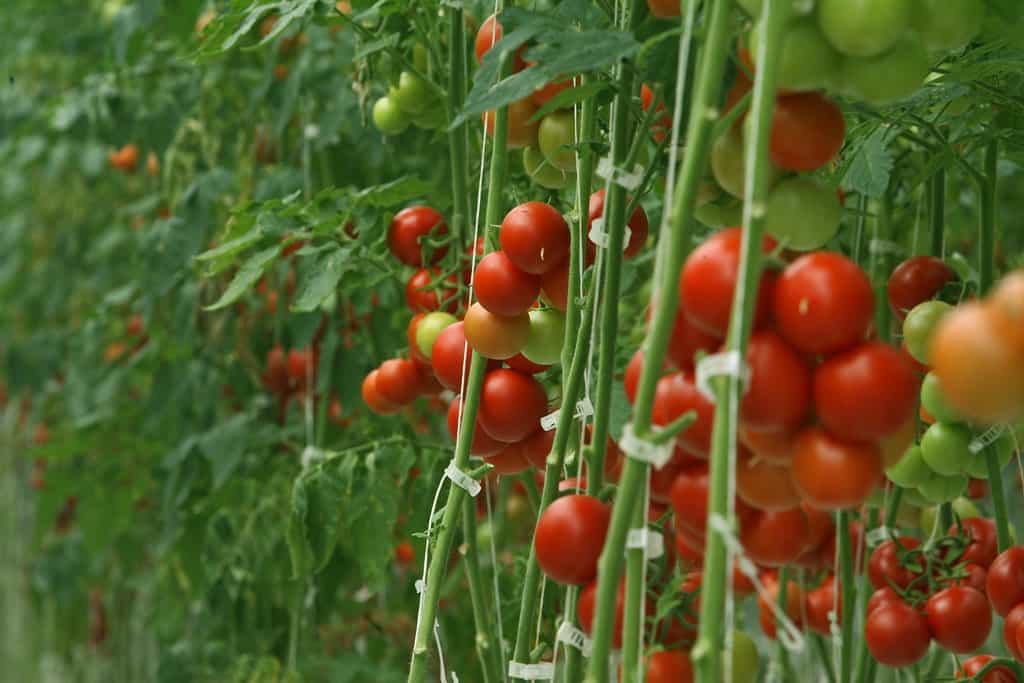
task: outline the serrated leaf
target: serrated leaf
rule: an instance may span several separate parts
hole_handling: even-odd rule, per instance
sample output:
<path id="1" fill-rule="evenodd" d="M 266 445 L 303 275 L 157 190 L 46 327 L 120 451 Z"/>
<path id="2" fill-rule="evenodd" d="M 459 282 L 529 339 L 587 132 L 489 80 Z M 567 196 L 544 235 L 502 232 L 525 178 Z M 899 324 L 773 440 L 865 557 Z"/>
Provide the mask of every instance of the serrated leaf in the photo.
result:
<path id="1" fill-rule="evenodd" d="M 894 163 L 892 155 L 888 148 L 888 139 L 891 132 L 886 126 L 879 126 L 862 143 L 857 149 L 843 179 L 843 186 L 850 191 L 874 198 L 882 197 L 888 187 Z"/>
<path id="2" fill-rule="evenodd" d="M 366 188 L 354 193 L 353 198 L 357 204 L 374 207 L 383 208 L 392 207 L 426 195 L 432 191 L 434 187 L 431 183 L 412 176 L 406 176 L 390 182 Z"/>
<path id="3" fill-rule="evenodd" d="M 537 121 L 553 111 L 560 109 L 570 108 L 574 105 L 598 94 L 610 88 L 606 83 L 599 81 L 592 81 L 585 84 L 564 90 L 550 99 L 531 117 L 530 121 Z"/>
<path id="4" fill-rule="evenodd" d="M 237 467 L 243 456 L 253 434 L 251 420 L 247 414 L 238 414 L 203 435 L 199 440 L 198 444 L 202 453 L 210 463 L 214 488 L 219 488 Z"/>
<path id="5" fill-rule="evenodd" d="M 233 255 L 259 242 L 265 236 L 261 227 L 255 227 L 242 235 L 196 256 L 195 260 L 202 262 L 210 261 Z"/>
<path id="6" fill-rule="evenodd" d="M 361 46 L 354 56 L 353 61 L 363 60 L 376 53 L 385 50 L 396 47 L 401 36 L 397 33 L 391 33 L 383 38 L 369 42 Z"/>
<path id="7" fill-rule="evenodd" d="M 280 247 L 276 245 L 256 253 L 244 263 L 228 287 L 217 302 L 209 306 L 204 310 L 219 310 L 235 302 L 259 280 L 267 267 L 280 253 Z"/>

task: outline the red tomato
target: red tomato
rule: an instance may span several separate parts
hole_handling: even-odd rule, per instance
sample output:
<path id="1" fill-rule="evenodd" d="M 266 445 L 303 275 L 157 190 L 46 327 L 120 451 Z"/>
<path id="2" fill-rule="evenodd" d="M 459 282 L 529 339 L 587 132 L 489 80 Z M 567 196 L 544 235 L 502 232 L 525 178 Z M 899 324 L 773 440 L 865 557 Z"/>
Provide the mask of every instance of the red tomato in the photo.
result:
<path id="1" fill-rule="evenodd" d="M 725 338 L 728 328 L 731 309 L 738 276 L 742 231 L 740 227 L 724 229 L 711 236 L 693 251 L 687 259 L 681 274 L 679 284 L 681 306 L 690 322 L 703 331 L 719 338 Z M 768 321 L 776 278 L 773 272 L 764 272 L 758 288 L 755 315 L 755 328 Z M 771 237 L 765 236 L 762 241 L 762 253 L 770 253 L 777 245 Z"/>
<path id="2" fill-rule="evenodd" d="M 293 349 L 288 352 L 287 361 L 287 372 L 292 384 L 300 388 L 306 386 L 311 372 L 315 379 L 316 368 L 316 361 L 315 354 L 308 349 Z"/>
<path id="3" fill-rule="evenodd" d="M 570 78 L 565 80 L 548 83 L 536 90 L 531 95 L 531 101 L 538 107 L 543 107 L 550 100 L 565 90 L 574 87 L 574 79 Z"/>
<path id="4" fill-rule="evenodd" d="M 874 591 L 870 597 L 866 606 L 866 615 L 869 615 L 877 608 L 888 602 L 901 602 L 902 600 L 898 593 L 891 587 L 887 585 Z"/>
<path id="5" fill-rule="evenodd" d="M 470 453 L 481 456 L 497 454 L 506 448 L 508 444 L 492 438 L 481 428 L 478 414 L 471 438 Z M 452 439 L 457 442 L 460 414 L 462 410 L 462 398 L 454 400 L 450 405 L 447 414 L 447 423 L 448 431 Z M 463 425 L 464 430 L 467 425 Z"/>
<path id="6" fill-rule="evenodd" d="M 957 673 L 957 678 L 968 678 L 976 676 L 995 658 L 990 655 L 977 655 L 966 660 L 962 664 L 962 668 Z M 982 683 L 1018 683 L 1016 676 L 1009 668 L 1002 666 L 997 666 L 992 669 L 981 679 Z"/>
<path id="7" fill-rule="evenodd" d="M 835 576 L 828 576 L 819 587 L 806 594 L 805 605 L 807 624 L 813 631 L 825 636 L 831 636 L 831 623 L 829 615 L 835 608 L 836 613 L 835 618 L 836 623 L 840 623 L 841 617 L 841 592 L 837 595 Z"/>
<path id="8" fill-rule="evenodd" d="M 379 370 L 375 369 L 366 376 L 363 382 L 361 391 L 363 400 L 369 409 L 373 412 L 380 415 L 388 415 L 393 414 L 399 411 L 401 406 L 392 402 L 383 396 L 379 391 L 377 384 Z"/>
<path id="9" fill-rule="evenodd" d="M 663 19 L 674 18 L 680 16 L 680 7 L 681 3 L 677 0 L 647 0 L 648 7 L 652 16 Z"/>
<path id="10" fill-rule="evenodd" d="M 1003 631 L 1004 641 L 1011 655 L 1019 661 L 1024 661 L 1024 638 L 1022 638 L 1022 630 L 1024 630 L 1024 604 L 1019 604 L 1012 608 L 1005 617 Z"/>
<path id="11" fill-rule="evenodd" d="M 817 92 L 804 92 L 777 97 L 770 139 L 770 155 L 773 162 L 782 169 L 793 171 L 813 171 L 825 165 L 837 155 L 843 144 L 845 133 L 845 124 L 841 110 L 827 97 Z"/>
<path id="12" fill-rule="evenodd" d="M 588 635 L 592 634 L 592 629 L 596 603 L 598 580 L 594 579 L 584 588 L 580 592 L 577 604 L 577 616 L 580 627 Z M 625 596 L 625 576 L 619 582 L 616 594 L 615 615 L 612 640 L 613 648 L 621 650 L 623 635 Z M 653 610 L 653 605 L 650 600 L 646 600 L 646 611 L 650 614 Z"/>
<path id="13" fill-rule="evenodd" d="M 648 657 L 645 683 L 691 683 L 694 679 L 694 673 L 689 653 L 683 650 L 666 650 L 653 653 Z"/>
<path id="14" fill-rule="evenodd" d="M 636 396 L 643 368 L 643 362 L 644 354 L 642 349 L 638 349 L 633 355 L 628 363 L 625 371 L 623 380 L 624 390 L 628 400 L 631 405 L 635 403 Z"/>
<path id="15" fill-rule="evenodd" d="M 481 64 L 484 56 L 503 36 L 503 28 L 501 23 L 496 21 L 496 17 L 492 14 L 480 25 L 475 41 L 475 54 L 477 63 Z M 515 73 L 525 68 L 526 64 L 522 57 L 526 44 L 517 49 L 513 66 Z"/>
<path id="16" fill-rule="evenodd" d="M 567 308 L 569 279 L 569 264 L 567 260 L 566 262 L 546 273 L 542 277 L 542 292 L 546 300 L 550 303 L 552 307 L 564 312 Z"/>
<path id="17" fill-rule="evenodd" d="M 494 472 L 498 474 L 507 475 L 517 474 L 529 469 L 530 464 L 523 456 L 519 444 L 509 444 L 493 455 L 485 455 L 483 458 L 485 462 L 494 466 Z"/>
<path id="18" fill-rule="evenodd" d="M 900 561 L 900 555 L 916 548 L 921 544 L 917 538 L 903 536 L 896 539 L 888 539 L 874 549 L 870 557 L 868 565 L 868 574 L 872 586 L 878 589 L 892 584 L 901 589 L 905 589 L 922 575 L 916 571 L 912 571 L 903 566 Z"/>
<path id="19" fill-rule="evenodd" d="M 283 349 L 279 346 L 274 346 L 268 351 L 266 361 L 266 370 L 262 377 L 264 386 L 271 392 L 282 395 L 287 394 L 289 390 L 289 377 L 287 367 L 286 355 Z"/>
<path id="20" fill-rule="evenodd" d="M 1019 546 L 1010 548 L 998 555 L 988 568 L 988 574 L 986 582 L 986 592 L 993 609 L 1001 616 L 1005 617 L 1017 605 L 1024 602 L 1024 547 Z"/>
<path id="21" fill-rule="evenodd" d="M 650 468 L 650 496 L 653 501 L 660 503 L 670 503 L 670 493 L 676 477 L 680 471 L 692 465 L 701 463 L 701 460 L 690 455 L 676 445 L 671 459 L 661 468 Z"/>
<path id="22" fill-rule="evenodd" d="M 541 288 L 541 281 L 539 276 L 529 274 L 516 267 L 504 252 L 498 251 L 486 255 L 478 264 L 474 278 L 474 291 L 481 305 L 493 314 L 507 317 L 516 316 L 526 312 L 534 305 Z"/>
<path id="23" fill-rule="evenodd" d="M 642 206 L 638 206 L 629 218 L 627 224 L 631 232 L 627 246 L 623 254 L 624 258 L 629 259 L 636 255 L 642 249 L 646 242 L 649 230 L 648 218 Z M 589 217 L 588 228 L 595 219 L 602 217 L 605 204 L 605 190 L 601 189 L 593 193 L 589 200 Z M 588 240 L 586 245 L 587 249 L 587 262 L 591 264 L 596 256 L 596 246 Z M 627 196 L 624 201 L 628 202 L 632 200 Z"/>
<path id="24" fill-rule="evenodd" d="M 540 418 L 548 412 L 547 396 L 543 386 L 531 376 L 506 369 L 499 369 L 488 372 L 484 379 L 480 397 L 479 422 L 486 433 L 494 438 L 510 443 L 520 441 L 535 432 L 538 427 Z"/>
<path id="25" fill-rule="evenodd" d="M 707 463 L 702 463 L 686 468 L 677 475 L 670 493 L 671 502 L 675 516 L 675 523 L 677 531 L 688 531 L 692 534 L 702 535 L 706 526 L 708 502 L 709 472 Z"/>
<path id="26" fill-rule="evenodd" d="M 819 419 L 828 430 L 838 437 L 856 441 L 877 441 L 896 432 L 914 416 L 918 401 L 919 385 L 913 371 L 904 361 L 898 350 L 878 342 L 869 342 L 830 358 L 820 365 L 814 375 L 814 392 L 815 410 Z"/>
<path id="27" fill-rule="evenodd" d="M 667 137 L 668 133 L 672 126 L 672 116 L 666 114 L 656 118 L 651 127 L 653 139 L 657 142 L 661 142 Z M 654 93 L 646 84 L 642 84 L 641 93 L 641 99 L 642 109 L 646 112 L 650 107 L 653 101 Z M 656 113 L 665 110 L 665 103 L 660 103 L 656 109 Z M 666 0 L 652 0 L 656 2 L 664 3 Z"/>
<path id="28" fill-rule="evenodd" d="M 457 392 L 461 390 L 463 382 L 468 375 L 472 350 L 469 347 L 465 335 L 463 322 L 459 321 L 450 325 L 439 333 L 431 350 L 431 357 L 430 362 L 435 376 L 443 387 Z M 488 370 L 495 369 L 500 366 L 500 361 L 488 361 Z"/>
<path id="29" fill-rule="evenodd" d="M 959 557 L 954 559 L 964 562 L 977 564 L 986 569 L 991 565 L 998 555 L 998 546 L 996 526 L 993 520 L 979 517 L 962 519 L 960 525 L 954 524 L 948 529 L 947 534 L 951 536 L 962 533 L 970 542 Z"/>
<path id="30" fill-rule="evenodd" d="M 767 637 L 774 640 L 777 634 L 776 617 L 771 605 L 778 605 L 780 588 L 778 578 L 774 573 L 765 573 L 761 578 L 765 591 L 758 594 L 759 620 L 762 630 Z M 803 614 L 802 610 L 803 594 L 798 584 L 793 581 L 787 581 L 786 590 L 784 613 L 798 629 L 803 629 Z"/>
<path id="31" fill-rule="evenodd" d="M 432 208 L 424 206 L 417 206 L 404 209 L 395 215 L 389 227 L 387 239 L 390 250 L 402 263 L 410 266 L 421 267 L 427 264 L 437 264 L 447 251 L 447 246 L 436 247 L 425 262 L 421 250 L 420 239 L 426 237 L 435 240 L 448 233 L 448 228 L 441 214 Z"/>
<path id="32" fill-rule="evenodd" d="M 798 435 L 794 444 L 794 455 L 792 463 L 793 478 L 797 488 L 807 502 L 821 510 L 837 510 L 850 508 L 861 504 L 871 493 L 879 481 L 883 471 L 880 450 L 876 444 L 847 442 L 818 427 L 809 427 Z"/>
<path id="33" fill-rule="evenodd" d="M 565 262 L 569 254 L 570 236 L 568 226 L 562 215 L 551 205 L 537 201 L 521 204 L 510 211 L 502 221 L 499 236 L 502 250 L 516 267 L 525 272 L 536 275 L 543 275 Z"/>
<path id="34" fill-rule="evenodd" d="M 740 405 L 740 419 L 744 426 L 754 431 L 788 432 L 798 428 L 807 417 L 811 403 L 811 372 L 801 357 L 776 332 L 769 330 L 754 331 L 750 339 L 747 354 L 747 362 L 751 372 L 751 380 Z"/>
<path id="35" fill-rule="evenodd" d="M 720 338 L 707 334 L 690 323 L 684 311 L 680 308 L 676 314 L 672 331 L 668 344 L 667 357 L 678 370 L 693 370 L 695 366 L 694 357 L 699 352 L 713 352 L 721 346 Z"/>
<path id="36" fill-rule="evenodd" d="M 518 443 L 521 453 L 528 463 L 541 470 L 545 468 L 546 464 L 546 460 L 552 449 L 554 440 L 555 430 L 547 431 L 538 427 L 533 433 Z"/>
<path id="37" fill-rule="evenodd" d="M 519 315 L 510 317 L 497 315 L 490 312 L 479 303 L 474 303 L 467 311 L 463 320 L 466 339 L 475 351 L 484 357 L 497 360 L 505 360 L 520 353 L 529 341 L 530 329 L 530 318 L 526 312 Z"/>
<path id="38" fill-rule="evenodd" d="M 974 588 L 959 586 L 953 586 L 940 590 L 928 599 L 925 608 L 929 628 L 934 639 L 947 650 L 954 653 L 963 654 L 976 650 L 985 643 L 992 626 L 991 610 L 984 594 Z"/>
<path id="39" fill-rule="evenodd" d="M 537 144 L 539 123 L 531 120 L 538 108 L 528 96 L 520 100 L 516 100 L 508 105 L 508 116 L 507 147 L 512 150 Z M 487 111 L 483 116 L 484 127 L 489 137 L 494 137 L 495 111 Z"/>
<path id="40" fill-rule="evenodd" d="M 908 312 L 922 302 L 932 299 L 943 287 L 948 282 L 955 280 L 957 276 L 954 270 L 940 259 L 932 256 L 914 256 L 902 262 L 892 273 L 887 284 L 887 293 L 889 304 L 894 313 L 902 320 Z"/>
<path id="41" fill-rule="evenodd" d="M 677 442 L 691 454 L 705 458 L 709 455 L 711 443 L 711 434 L 714 416 L 714 405 L 697 389 L 693 372 L 680 371 L 661 378 L 657 384 L 652 414 L 652 424 L 663 427 L 691 410 L 696 412 L 697 420 L 678 435 Z"/>
<path id="42" fill-rule="evenodd" d="M 534 548 L 538 564 L 548 577 L 559 583 L 574 585 L 583 585 L 596 577 L 598 560 L 603 546 L 610 518 L 610 510 L 596 498 L 578 494 L 571 494 L 557 499 L 542 513 L 535 529 Z"/>
<path id="43" fill-rule="evenodd" d="M 809 529 L 807 517 L 802 509 L 795 508 L 789 510 L 761 512 L 746 525 L 741 528 L 740 542 L 751 560 L 762 566 L 780 566 L 794 562 L 808 547 Z"/>
<path id="44" fill-rule="evenodd" d="M 804 255 L 788 266 L 779 277 L 774 293 L 773 309 L 777 326 L 784 338 L 801 352 L 831 354 L 851 347 L 864 340 L 874 315 L 874 295 L 870 280 L 860 267 L 840 254 L 820 251 Z"/>
<path id="45" fill-rule="evenodd" d="M 674 545 L 681 568 L 687 570 L 696 567 L 700 567 L 703 563 L 703 557 L 704 551 L 703 547 L 698 546 L 689 542 L 685 533 L 681 533 L 676 530 L 674 537 L 675 541 Z"/>
<path id="46" fill-rule="evenodd" d="M 798 507 L 800 503 L 800 493 L 794 485 L 789 467 L 775 465 L 763 459 L 757 458 L 741 447 L 737 455 L 736 474 L 736 494 L 752 507 L 761 510 L 788 510 Z"/>
<path id="47" fill-rule="evenodd" d="M 415 361 L 404 359 L 390 359 L 382 363 L 377 372 L 376 385 L 379 392 L 385 399 L 397 405 L 405 405 L 410 403 L 419 396 L 420 378 Z"/>
<path id="48" fill-rule="evenodd" d="M 436 269 L 430 270 L 423 268 L 416 271 L 408 280 L 405 290 L 405 298 L 408 308 L 414 313 L 430 312 L 441 309 L 441 301 L 447 301 L 446 310 L 453 312 L 457 309 L 458 301 L 454 298 L 456 293 L 454 289 L 448 288 L 439 290 L 434 288 L 428 289 L 439 273 Z"/>
<path id="49" fill-rule="evenodd" d="M 909 666 L 917 662 L 926 654 L 930 641 L 930 635 L 927 621 L 918 611 L 905 603 L 897 601 L 891 601 L 878 606 L 867 618 L 865 626 L 865 640 L 869 650 L 876 660 L 883 665 L 894 667 L 902 667 Z"/>
<path id="50" fill-rule="evenodd" d="M 421 365 L 430 365 L 430 359 L 423 355 L 416 340 L 416 330 L 419 323 L 426 314 L 421 312 L 414 315 L 410 320 L 407 330 L 407 340 L 410 358 Z"/>
<path id="51" fill-rule="evenodd" d="M 740 425 L 738 433 L 739 441 L 757 456 L 777 465 L 790 466 L 793 458 L 796 433 L 780 432 L 757 432 Z"/>
<path id="52" fill-rule="evenodd" d="M 539 374 L 548 370 L 552 366 L 548 365 L 541 365 L 531 362 L 520 353 L 504 361 L 510 368 L 524 374 Z"/>

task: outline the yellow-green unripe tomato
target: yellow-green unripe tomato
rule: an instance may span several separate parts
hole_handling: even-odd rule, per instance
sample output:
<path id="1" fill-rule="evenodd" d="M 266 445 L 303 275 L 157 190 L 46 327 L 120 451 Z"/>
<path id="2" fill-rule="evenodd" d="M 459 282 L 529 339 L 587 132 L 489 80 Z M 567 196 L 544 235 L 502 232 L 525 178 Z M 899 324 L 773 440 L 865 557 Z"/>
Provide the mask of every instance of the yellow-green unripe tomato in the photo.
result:
<path id="1" fill-rule="evenodd" d="M 733 642 L 732 657 L 732 683 L 756 683 L 760 666 L 759 654 L 756 645 L 751 637 L 745 633 L 735 629 L 732 633 Z M 722 665 L 724 673 L 725 667 L 724 652 Z"/>
<path id="2" fill-rule="evenodd" d="M 966 45 L 980 33 L 985 16 L 986 9 L 983 0 L 915 0 L 916 4 L 913 21 L 913 26 L 929 51 L 942 51 L 958 49 Z"/>
<path id="3" fill-rule="evenodd" d="M 921 450 L 924 461 L 937 473 L 944 476 L 952 476 L 964 473 L 971 458 L 970 443 L 973 437 L 970 429 L 963 425 L 952 423 L 936 422 L 929 427 L 921 438 Z"/>
<path id="4" fill-rule="evenodd" d="M 966 475 L 953 475 L 949 476 L 937 476 L 916 489 L 926 500 L 932 503 L 941 503 L 951 501 L 966 492 L 968 484 L 968 479 Z"/>
<path id="5" fill-rule="evenodd" d="M 576 143 L 574 116 L 571 110 L 551 112 L 541 120 L 538 132 L 538 145 L 545 158 L 558 169 L 566 171 L 575 171 L 576 165 L 575 150 L 570 146 Z"/>
<path id="6" fill-rule="evenodd" d="M 914 506 L 916 508 L 927 506 L 932 504 L 932 502 L 925 498 L 919 491 L 917 487 L 913 488 L 904 488 L 901 500 L 901 510 L 907 505 Z M 939 475 L 934 475 L 934 477 L 939 477 Z"/>
<path id="7" fill-rule="evenodd" d="M 398 85 L 389 89 L 389 96 L 402 112 L 411 115 L 419 114 L 429 106 L 435 105 L 434 96 L 427 83 L 422 79 L 410 72 L 403 71 L 400 75 Z"/>
<path id="8" fill-rule="evenodd" d="M 924 461 L 920 446 L 914 445 L 909 447 L 904 455 L 898 462 L 886 469 L 885 473 L 892 482 L 900 486 L 909 488 L 918 486 L 926 482 L 934 476 L 932 468 Z"/>
<path id="9" fill-rule="evenodd" d="M 713 176 L 720 187 L 733 196 L 742 199 L 744 195 L 745 185 L 745 158 L 743 133 L 741 126 L 732 126 L 713 143 L 710 162 Z M 767 177 L 767 187 L 773 188 L 782 176 L 781 170 L 770 161 L 766 159 Z"/>
<path id="10" fill-rule="evenodd" d="M 930 364 L 930 355 L 929 350 L 934 331 L 944 316 L 953 310 L 953 306 L 941 301 L 925 301 L 914 307 L 907 315 L 903 323 L 903 335 L 909 352 L 914 359 L 923 364 Z"/>
<path id="11" fill-rule="evenodd" d="M 528 360 L 539 365 L 549 365 L 557 363 L 560 359 L 565 333 L 565 318 L 562 313 L 554 309 L 531 309 L 528 314 L 530 321 L 528 341 L 521 354 Z"/>
<path id="12" fill-rule="evenodd" d="M 856 57 L 874 57 L 886 52 L 903 36 L 907 33 L 913 13 L 912 0 L 821 0 L 818 4 L 817 18 L 822 31 L 831 44 L 844 55 Z"/>
<path id="13" fill-rule="evenodd" d="M 980 511 L 972 501 L 960 495 L 950 503 L 954 513 L 962 520 L 978 517 L 980 516 Z M 927 534 L 934 528 L 938 517 L 938 506 L 928 506 L 921 509 L 919 523 L 922 530 Z M 939 533 L 945 529 L 939 529 Z"/>
<path id="14" fill-rule="evenodd" d="M 436 311 L 425 314 L 416 327 L 415 342 L 421 354 L 429 360 L 431 357 L 432 347 L 438 335 L 449 326 L 457 322 L 457 318 L 453 315 L 443 311 Z"/>
<path id="15" fill-rule="evenodd" d="M 941 383 L 937 375 L 933 372 L 928 372 L 922 384 L 920 396 L 922 405 L 925 411 L 937 421 L 948 423 L 961 423 L 965 421 L 948 403 L 942 390 Z"/>
<path id="16" fill-rule="evenodd" d="M 738 225 L 742 222 L 743 202 L 731 196 L 723 195 L 717 200 L 703 204 L 694 210 L 694 216 L 702 223 L 711 228 L 723 228 Z"/>
<path id="17" fill-rule="evenodd" d="M 394 102 L 390 97 L 386 96 L 377 100 L 373 106 L 372 115 L 373 121 L 375 125 L 380 131 L 386 135 L 395 135 L 404 131 L 410 123 L 409 119 Z"/>
<path id="18" fill-rule="evenodd" d="M 421 72 L 426 73 L 429 65 L 428 52 L 425 46 L 419 43 L 414 44 L 412 53 L 414 66 Z"/>
<path id="19" fill-rule="evenodd" d="M 809 251 L 823 247 L 839 231 L 842 208 L 836 191 L 810 176 L 796 176 L 784 180 L 774 187 L 768 195 L 765 218 L 765 231 L 791 250 Z"/>
<path id="20" fill-rule="evenodd" d="M 566 186 L 575 179 L 575 173 L 559 169 L 547 161 L 537 146 L 531 145 L 523 148 L 523 163 L 524 169 L 534 183 L 549 189 L 560 189 Z"/>
<path id="21" fill-rule="evenodd" d="M 782 39 L 782 45 L 778 63 L 777 88 L 795 91 L 817 90 L 829 84 L 838 72 L 843 58 L 827 40 L 813 17 L 803 17 L 789 24 Z M 758 23 L 750 35 L 750 47 L 751 55 L 756 67 L 762 24 Z"/>
<path id="22" fill-rule="evenodd" d="M 813 12 L 815 5 L 815 0 L 791 0 L 791 10 L 794 16 L 798 16 L 805 15 Z M 764 0 L 738 0 L 738 4 L 754 18 L 759 18 L 763 8 Z"/>
<path id="23" fill-rule="evenodd" d="M 859 99 L 873 105 L 885 105 L 910 96 L 921 87 L 930 69 L 931 60 L 920 41 L 908 36 L 900 41 L 887 52 L 874 57 L 849 57 L 844 60 L 837 80 L 841 91 L 847 96 Z"/>

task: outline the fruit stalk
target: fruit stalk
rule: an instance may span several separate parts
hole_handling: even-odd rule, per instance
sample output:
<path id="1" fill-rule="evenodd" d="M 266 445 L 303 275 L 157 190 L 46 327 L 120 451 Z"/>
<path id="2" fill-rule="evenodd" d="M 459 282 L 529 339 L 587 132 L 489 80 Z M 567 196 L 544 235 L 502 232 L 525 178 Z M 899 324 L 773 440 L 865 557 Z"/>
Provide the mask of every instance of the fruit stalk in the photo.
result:
<path id="1" fill-rule="evenodd" d="M 841 623 L 841 645 L 838 683 L 850 683 L 853 672 L 853 643 L 856 596 L 855 584 L 856 578 L 853 563 L 853 556 L 850 539 L 850 511 L 842 510 L 837 513 L 838 548 L 840 568 L 839 587 L 841 591 L 840 609 Z"/>
<path id="2" fill-rule="evenodd" d="M 463 531 L 464 547 L 460 549 L 465 567 L 475 628 L 475 645 L 480 663 L 484 683 L 501 680 L 501 658 L 500 644 L 495 636 L 496 630 L 493 625 L 487 607 L 488 599 L 481 576 L 478 560 L 476 506 L 473 498 L 465 496 L 463 507 Z"/>
<path id="3" fill-rule="evenodd" d="M 643 683 L 641 668 L 641 658 L 643 647 L 643 623 L 644 611 L 643 607 L 645 587 L 644 582 L 644 565 L 646 560 L 644 548 L 631 548 L 626 551 L 626 589 L 623 628 L 623 640 L 622 683 Z M 632 524 L 633 528 L 646 528 L 646 510 L 642 500 L 634 507 Z"/>
<path id="4" fill-rule="evenodd" d="M 764 37 L 755 60 L 759 66 L 754 80 L 746 154 L 744 223 L 737 285 L 733 300 L 726 350 L 745 358 L 751 329 L 761 267 L 761 252 L 768 184 L 768 146 L 774 111 L 776 92 L 775 81 L 784 28 L 791 9 L 790 0 L 766 0 L 763 6 L 761 33 Z M 697 680 L 706 683 L 719 682 L 724 629 L 731 626 L 722 623 L 727 589 L 726 577 L 730 574 L 724 540 L 719 532 L 708 533 L 704 559 L 704 583 L 701 604 L 699 636 L 692 655 L 696 666 Z M 741 378 L 729 376 L 712 379 L 716 408 L 713 425 L 709 493 L 709 519 L 716 515 L 733 522 L 732 480 L 736 446 L 736 419 L 739 399 L 742 394 Z M 780 576 L 780 585 L 785 587 L 785 579 Z"/>

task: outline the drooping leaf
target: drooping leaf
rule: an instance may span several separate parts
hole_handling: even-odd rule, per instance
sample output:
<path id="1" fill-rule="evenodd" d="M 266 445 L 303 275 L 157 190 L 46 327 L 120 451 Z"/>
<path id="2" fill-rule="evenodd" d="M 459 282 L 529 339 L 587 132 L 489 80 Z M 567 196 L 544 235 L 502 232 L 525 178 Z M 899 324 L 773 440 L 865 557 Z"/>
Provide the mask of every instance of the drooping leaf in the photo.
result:
<path id="1" fill-rule="evenodd" d="M 280 254 L 280 247 L 276 245 L 256 253 L 243 264 L 228 287 L 217 302 L 207 307 L 206 310 L 217 310 L 228 306 L 235 302 L 259 280 L 267 267 Z"/>
<path id="2" fill-rule="evenodd" d="M 894 163 L 893 158 L 887 144 L 892 132 L 889 128 L 879 125 L 862 143 L 855 151 L 843 180 L 843 186 L 852 192 L 860 193 L 872 198 L 882 197 L 888 187 Z"/>

